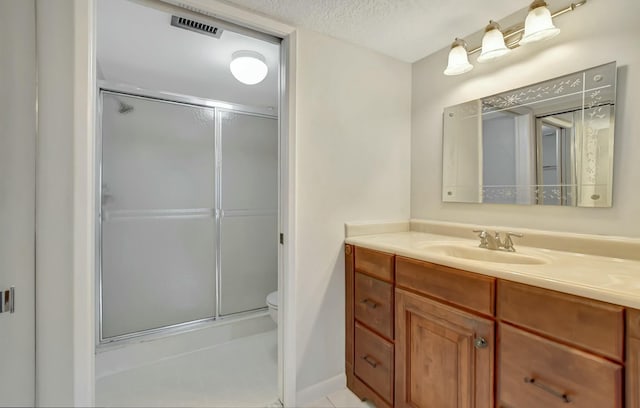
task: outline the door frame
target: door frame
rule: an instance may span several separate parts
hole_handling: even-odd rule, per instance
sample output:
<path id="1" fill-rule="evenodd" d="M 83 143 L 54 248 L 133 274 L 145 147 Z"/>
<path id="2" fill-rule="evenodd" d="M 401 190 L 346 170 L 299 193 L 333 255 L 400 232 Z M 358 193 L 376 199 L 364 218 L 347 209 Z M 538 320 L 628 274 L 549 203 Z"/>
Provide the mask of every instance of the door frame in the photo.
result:
<path id="1" fill-rule="evenodd" d="M 73 276 L 74 280 L 73 293 L 73 401 L 76 406 L 93 406 L 95 402 L 95 312 L 96 308 L 95 249 L 96 240 L 95 211 L 97 87 L 96 68 L 96 0 L 74 0 L 73 10 L 74 46 L 73 166 Z M 293 27 L 214 0 L 154 0 L 181 7 L 188 13 L 195 12 L 225 20 L 235 24 L 282 38 L 281 57 L 279 111 L 280 197 L 280 230 L 284 235 L 284 244 L 279 246 L 279 260 L 278 283 L 279 290 L 278 331 L 278 380 L 280 397 L 285 406 L 295 406 L 296 401 L 295 272 L 295 128 L 296 32 Z M 141 4 L 150 0 L 134 0 Z"/>

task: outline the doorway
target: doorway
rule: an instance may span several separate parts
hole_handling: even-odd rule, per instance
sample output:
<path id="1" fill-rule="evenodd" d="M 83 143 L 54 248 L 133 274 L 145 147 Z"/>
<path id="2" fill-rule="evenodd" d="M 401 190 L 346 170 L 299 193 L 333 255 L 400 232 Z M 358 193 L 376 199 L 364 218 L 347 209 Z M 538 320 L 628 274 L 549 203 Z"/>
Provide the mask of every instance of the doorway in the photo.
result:
<path id="1" fill-rule="evenodd" d="M 97 0 L 98 139 L 96 194 L 96 340 L 96 400 L 98 405 L 263 406 L 277 402 L 281 397 L 276 331 L 266 303 L 267 295 L 277 291 L 283 268 L 279 242 L 282 220 L 280 155 L 283 138 L 279 118 L 281 56 L 279 39 L 250 31 L 190 13 L 160 3 L 123 0 Z M 219 60 L 232 58 L 232 50 L 249 48 L 258 41 L 275 52 L 275 59 L 265 55 L 270 74 L 255 87 L 237 82 Z M 172 25 L 176 18 L 189 20 L 186 28 Z M 218 37 L 196 32 L 193 27 L 211 32 L 212 25 Z M 234 379 L 230 371 L 242 372 L 246 373 Z"/>

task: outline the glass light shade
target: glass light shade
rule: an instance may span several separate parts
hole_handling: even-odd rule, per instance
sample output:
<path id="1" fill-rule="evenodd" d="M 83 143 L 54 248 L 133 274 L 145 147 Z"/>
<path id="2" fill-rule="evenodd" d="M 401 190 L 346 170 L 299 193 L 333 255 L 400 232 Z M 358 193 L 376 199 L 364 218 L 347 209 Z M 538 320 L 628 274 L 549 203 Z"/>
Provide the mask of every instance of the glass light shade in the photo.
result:
<path id="1" fill-rule="evenodd" d="M 268 71 L 264 56 L 254 51 L 238 51 L 232 54 L 232 60 L 230 64 L 230 70 L 234 77 L 240 82 L 249 85 L 254 85 L 263 81 L 267 75 Z"/>
<path id="2" fill-rule="evenodd" d="M 469 63 L 468 56 L 466 48 L 461 44 L 457 44 L 459 45 L 454 45 L 450 51 L 448 58 L 448 65 L 443 74 L 450 76 L 455 75 L 459 75 L 467 72 L 473 69 L 473 65 Z"/>
<path id="3" fill-rule="evenodd" d="M 493 28 L 485 32 L 482 41 L 482 51 L 477 60 L 479 62 L 486 62 L 508 54 L 511 50 L 506 46 L 503 34 L 498 28 Z"/>
<path id="4" fill-rule="evenodd" d="M 557 35 L 561 31 L 553 23 L 550 11 L 545 4 L 538 7 L 531 9 L 528 14 L 525 21 L 525 28 L 523 36 L 519 43 L 522 44 L 527 44 L 551 38 Z"/>

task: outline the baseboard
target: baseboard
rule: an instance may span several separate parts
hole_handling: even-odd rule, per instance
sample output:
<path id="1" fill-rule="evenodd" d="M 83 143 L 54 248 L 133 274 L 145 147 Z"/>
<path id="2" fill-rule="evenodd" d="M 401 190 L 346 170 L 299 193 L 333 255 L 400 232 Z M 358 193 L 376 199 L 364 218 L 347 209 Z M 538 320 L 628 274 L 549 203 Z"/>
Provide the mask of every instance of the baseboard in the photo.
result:
<path id="1" fill-rule="evenodd" d="M 330 378 L 298 391 L 296 395 L 296 407 L 304 406 L 314 402 L 328 395 L 346 388 L 346 375 L 342 373 L 338 375 Z"/>

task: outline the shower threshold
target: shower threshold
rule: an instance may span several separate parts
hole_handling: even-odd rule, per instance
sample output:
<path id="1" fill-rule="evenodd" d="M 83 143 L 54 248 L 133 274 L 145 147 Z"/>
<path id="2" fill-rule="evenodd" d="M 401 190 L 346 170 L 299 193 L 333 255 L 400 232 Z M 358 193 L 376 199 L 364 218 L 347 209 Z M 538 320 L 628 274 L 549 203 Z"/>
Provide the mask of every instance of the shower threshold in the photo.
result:
<path id="1" fill-rule="evenodd" d="M 250 320 L 269 316 L 268 307 L 256 309 L 223 316 L 213 317 L 161 327 L 121 335 L 103 339 L 100 340 L 96 346 L 96 353 L 120 347 L 134 343 L 146 342 L 200 330 L 236 324 Z"/>

